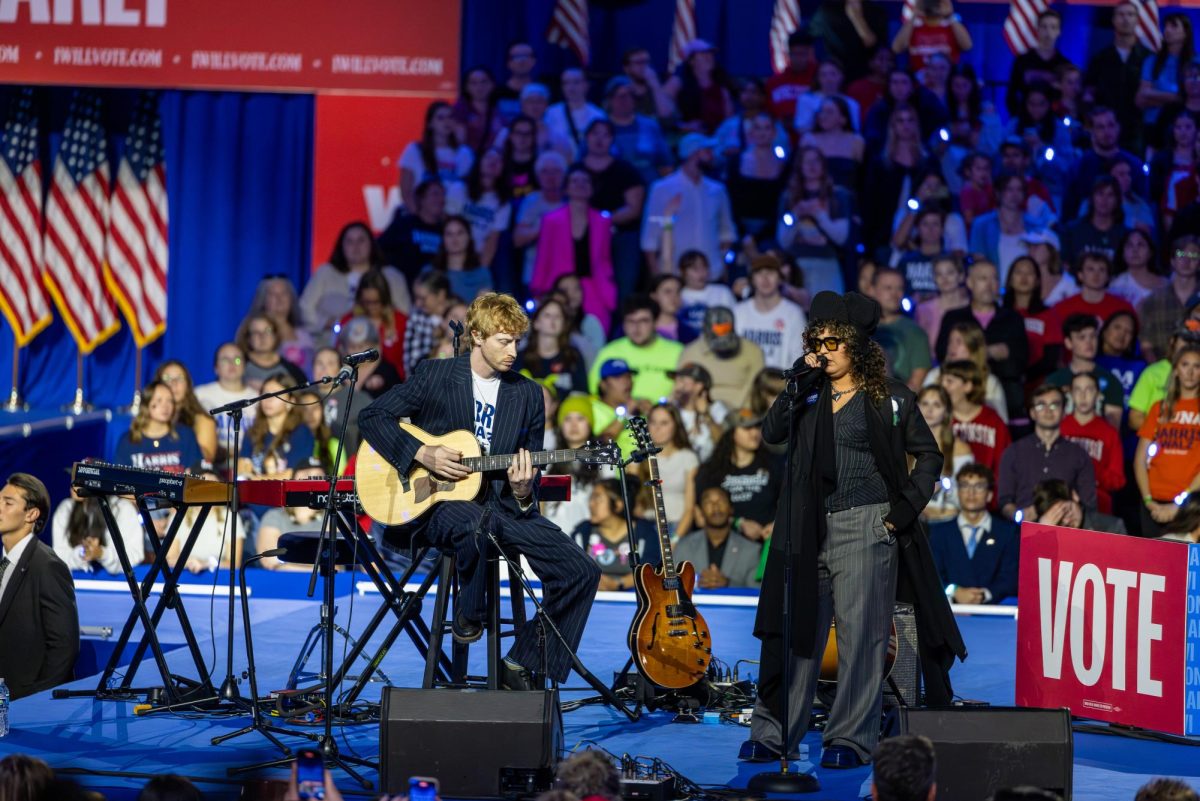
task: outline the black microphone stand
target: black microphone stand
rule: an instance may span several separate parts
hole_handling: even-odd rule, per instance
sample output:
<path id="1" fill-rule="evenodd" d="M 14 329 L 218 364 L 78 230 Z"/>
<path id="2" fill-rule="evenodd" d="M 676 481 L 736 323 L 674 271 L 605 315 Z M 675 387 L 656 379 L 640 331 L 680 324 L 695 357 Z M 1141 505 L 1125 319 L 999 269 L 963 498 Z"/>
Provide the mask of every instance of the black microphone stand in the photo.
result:
<path id="1" fill-rule="evenodd" d="M 234 558 L 237 546 L 236 539 L 240 513 L 240 495 L 238 487 L 237 466 L 240 455 L 240 434 L 244 409 L 266 398 L 278 397 L 334 382 L 335 378 L 327 377 L 296 387 L 286 388 L 252 398 L 238 400 L 210 410 L 210 415 L 229 414 L 232 420 L 233 440 L 228 471 L 230 490 L 229 510 L 231 545 L 228 590 L 228 614 L 226 676 L 218 692 L 218 699 L 252 712 L 252 716 L 257 719 L 257 698 L 246 699 L 241 696 L 233 666 L 234 639 L 235 597 L 236 592 Z M 248 606 L 243 597 L 243 626 L 249 638 L 250 620 Z M 289 753 L 288 749 L 267 734 L 285 753 Z M 252 726 L 248 730 L 261 730 Z"/>
<path id="2" fill-rule="evenodd" d="M 792 487 L 784 488 L 784 505 L 785 519 L 783 556 L 784 560 L 782 628 L 781 721 L 781 737 L 780 770 L 757 773 L 748 782 L 748 789 L 759 793 L 795 794 L 817 792 L 821 786 L 814 775 L 790 770 L 788 755 L 791 749 L 790 702 L 789 704 L 792 660 L 791 612 L 792 596 L 792 493 Z M 788 430 L 787 447 L 785 451 L 785 475 L 788 482 L 792 481 L 793 441 L 798 398 L 795 375 L 786 384 L 783 393 L 787 400 Z"/>

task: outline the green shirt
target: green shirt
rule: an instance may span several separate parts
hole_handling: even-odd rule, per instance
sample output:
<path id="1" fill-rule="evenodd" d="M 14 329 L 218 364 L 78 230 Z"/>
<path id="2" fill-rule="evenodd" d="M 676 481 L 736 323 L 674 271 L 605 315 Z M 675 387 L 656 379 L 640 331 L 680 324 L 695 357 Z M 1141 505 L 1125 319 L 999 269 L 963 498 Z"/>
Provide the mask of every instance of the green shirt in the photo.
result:
<path id="1" fill-rule="evenodd" d="M 633 378 L 632 397 L 658 402 L 662 398 L 671 396 L 674 385 L 673 380 L 665 374 L 676 369 L 683 346 L 677 342 L 658 336 L 646 346 L 636 346 L 625 336 L 603 346 L 593 362 L 589 375 L 590 394 L 599 395 L 599 372 L 604 362 L 610 359 L 623 359 L 637 373 Z M 603 430 L 597 421 L 596 430 Z"/>
<path id="2" fill-rule="evenodd" d="M 598 434 L 608 428 L 617 418 L 615 409 L 597 397 L 591 397 L 594 424 L 593 429 L 593 434 Z M 628 428 L 624 428 L 615 440 L 624 458 L 628 458 L 636 448 L 636 441 Z M 626 418 L 622 417 L 622 422 Z"/>
<path id="3" fill-rule="evenodd" d="M 1140 375 L 1130 395 L 1129 408 L 1144 413 L 1148 413 L 1153 404 L 1164 399 L 1171 369 L 1170 359 L 1161 359 L 1147 367 Z"/>
<path id="4" fill-rule="evenodd" d="M 878 324 L 875 338 L 887 356 L 892 375 L 901 381 L 907 382 L 914 371 L 920 369 L 928 370 L 932 365 L 930 342 L 924 330 L 912 320 L 906 317 L 900 317 L 892 322 Z"/>

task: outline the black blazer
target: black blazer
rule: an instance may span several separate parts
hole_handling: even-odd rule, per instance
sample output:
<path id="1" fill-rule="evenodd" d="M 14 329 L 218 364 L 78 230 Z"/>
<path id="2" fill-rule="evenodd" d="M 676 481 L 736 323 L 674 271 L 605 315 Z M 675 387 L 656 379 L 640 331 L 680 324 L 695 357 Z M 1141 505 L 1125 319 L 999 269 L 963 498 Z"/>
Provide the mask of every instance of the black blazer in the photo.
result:
<path id="1" fill-rule="evenodd" d="M 0 671 L 14 699 L 52 688 L 73 679 L 74 666 L 79 650 L 79 625 L 72 578 L 69 570 L 50 547 L 35 537 L 25 549 L 16 565 L 9 565 L 10 578 L 0 605 Z"/>
<path id="2" fill-rule="evenodd" d="M 404 417 L 430 434 L 441 435 L 457 429 L 474 430 L 473 392 L 469 359 L 468 354 L 452 359 L 427 359 L 420 362 L 409 379 L 387 391 L 359 414 L 359 433 L 385 459 L 405 475 L 415 464 L 415 456 L 422 443 L 398 427 L 398 419 Z M 543 449 L 544 427 L 544 401 L 541 386 L 511 370 L 500 374 L 501 381 L 497 396 L 491 454 L 510 454 L 522 447 L 532 452 Z M 538 481 L 535 477 L 533 505 L 523 513 L 513 496 L 504 470 L 489 476 L 491 493 L 509 513 L 520 518 L 537 512 Z M 413 525 L 422 528 L 427 515 Z"/>

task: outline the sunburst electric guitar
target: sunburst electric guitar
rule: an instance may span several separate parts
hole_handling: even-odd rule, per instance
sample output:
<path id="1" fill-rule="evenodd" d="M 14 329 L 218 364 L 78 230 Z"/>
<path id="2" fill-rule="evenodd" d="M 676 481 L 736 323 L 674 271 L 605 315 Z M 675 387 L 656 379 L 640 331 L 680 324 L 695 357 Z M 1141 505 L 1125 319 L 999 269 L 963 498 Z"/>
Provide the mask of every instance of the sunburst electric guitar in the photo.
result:
<path id="1" fill-rule="evenodd" d="M 479 495 L 485 472 L 506 470 L 511 464 L 513 455 L 484 455 L 473 433 L 467 430 L 456 430 L 437 437 L 409 423 L 400 423 L 400 428 L 415 437 L 424 445 L 441 445 L 460 451 L 463 455 L 462 462 L 471 474 L 459 481 L 438 476 L 418 464 L 405 477 L 364 441 L 356 454 L 355 487 L 361 507 L 371 518 L 386 525 L 399 525 L 414 522 L 437 503 L 448 501 L 472 501 Z M 620 452 L 616 445 L 608 444 L 578 449 L 565 449 L 531 452 L 531 463 L 536 467 L 558 463 L 578 461 L 589 464 L 620 464 Z"/>
<path id="2" fill-rule="evenodd" d="M 695 567 L 687 561 L 675 568 L 661 487 L 661 480 L 645 418 L 632 416 L 627 422 L 640 448 L 650 450 L 648 461 L 662 561 L 660 569 L 647 564 L 638 564 L 634 576 L 638 602 L 637 611 L 628 635 L 628 644 L 639 671 L 652 683 L 668 689 L 678 689 L 694 685 L 705 675 L 712 657 L 711 637 L 708 626 L 690 598 L 695 585 Z"/>

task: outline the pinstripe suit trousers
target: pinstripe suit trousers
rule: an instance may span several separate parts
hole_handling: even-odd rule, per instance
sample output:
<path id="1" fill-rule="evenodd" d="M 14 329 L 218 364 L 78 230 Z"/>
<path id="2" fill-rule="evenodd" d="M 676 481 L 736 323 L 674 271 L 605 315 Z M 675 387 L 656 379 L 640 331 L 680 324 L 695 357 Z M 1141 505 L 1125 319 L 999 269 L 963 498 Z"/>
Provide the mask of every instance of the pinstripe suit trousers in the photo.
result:
<path id="1" fill-rule="evenodd" d="M 527 517 L 516 518 L 489 494 L 485 502 L 446 502 L 435 506 L 424 534 L 434 546 L 455 552 L 460 587 L 457 601 L 470 619 L 486 620 L 486 571 L 481 568 L 490 548 L 487 535 L 477 533 L 485 503 L 493 512 L 489 525 L 508 558 L 516 560 L 523 554 L 544 586 L 544 610 L 562 634 L 571 650 L 577 650 L 598 586 L 600 569 L 562 530 L 536 512 Z M 541 663 L 537 627 L 531 624 L 523 627 L 507 655 L 509 659 L 535 672 L 541 672 Z M 552 634 L 548 632 L 546 639 L 548 675 L 559 683 L 566 681 L 571 669 L 570 655 Z"/>
<path id="2" fill-rule="evenodd" d="M 826 516 L 827 533 L 818 555 L 818 594 L 817 639 L 810 657 L 791 656 L 789 753 L 806 733 L 831 620 L 836 619 L 836 639 L 839 657 L 837 693 L 823 737 L 823 745 L 850 745 L 867 762 L 878 741 L 881 723 L 883 673 L 894 607 L 898 567 L 895 536 L 882 524 L 890 505 L 884 502 L 833 513 Z M 782 737 L 780 722 L 767 706 L 779 697 L 782 676 L 782 638 L 774 636 L 763 641 L 759 696 L 753 715 L 751 738 L 780 749 Z"/>

